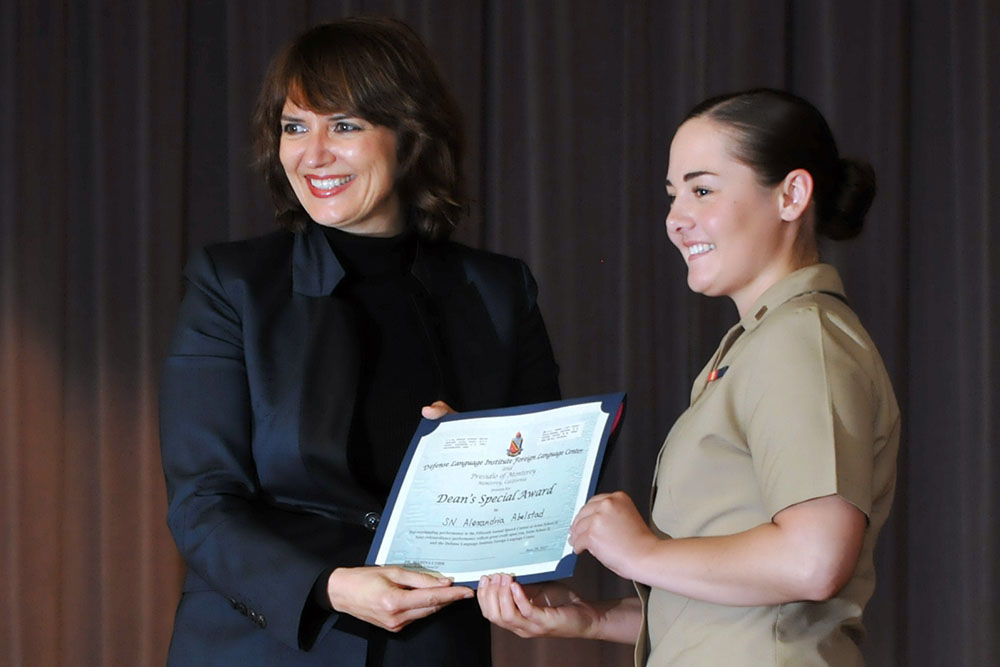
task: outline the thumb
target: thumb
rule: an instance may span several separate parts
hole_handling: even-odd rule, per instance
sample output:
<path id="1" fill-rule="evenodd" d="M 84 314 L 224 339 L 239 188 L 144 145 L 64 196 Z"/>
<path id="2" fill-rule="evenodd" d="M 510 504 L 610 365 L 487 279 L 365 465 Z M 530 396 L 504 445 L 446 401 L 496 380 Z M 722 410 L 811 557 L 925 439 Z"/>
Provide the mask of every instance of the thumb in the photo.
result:
<path id="1" fill-rule="evenodd" d="M 421 409 L 421 413 L 424 418 L 431 419 L 439 419 L 448 414 L 455 414 L 456 412 L 448 404 L 439 400 L 434 402 L 430 406 L 425 406 Z"/>

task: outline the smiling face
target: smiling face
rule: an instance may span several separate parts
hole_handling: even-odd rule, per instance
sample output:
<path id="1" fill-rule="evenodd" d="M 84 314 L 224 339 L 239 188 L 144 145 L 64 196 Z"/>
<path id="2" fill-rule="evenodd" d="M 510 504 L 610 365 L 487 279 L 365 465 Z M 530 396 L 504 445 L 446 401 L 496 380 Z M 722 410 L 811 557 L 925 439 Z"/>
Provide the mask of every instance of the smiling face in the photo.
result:
<path id="1" fill-rule="evenodd" d="M 688 266 L 688 284 L 693 291 L 710 296 L 728 296 L 733 299 L 741 316 L 766 289 L 801 265 L 796 250 L 800 222 L 783 220 L 783 183 L 773 187 L 761 186 L 753 169 L 732 157 L 729 149 L 732 136 L 725 126 L 706 118 L 696 117 L 685 122 L 678 130 L 671 145 L 667 181 L 667 192 L 672 201 L 666 220 L 668 237 L 680 251 Z"/>
<path id="2" fill-rule="evenodd" d="M 357 234 L 377 236 L 394 236 L 403 230 L 400 200 L 395 190 L 395 178 L 397 169 L 396 136 L 392 130 L 346 114 L 324 114 L 301 108 L 289 99 L 282 108 L 279 158 L 294 193 L 310 217 L 317 223 Z"/>

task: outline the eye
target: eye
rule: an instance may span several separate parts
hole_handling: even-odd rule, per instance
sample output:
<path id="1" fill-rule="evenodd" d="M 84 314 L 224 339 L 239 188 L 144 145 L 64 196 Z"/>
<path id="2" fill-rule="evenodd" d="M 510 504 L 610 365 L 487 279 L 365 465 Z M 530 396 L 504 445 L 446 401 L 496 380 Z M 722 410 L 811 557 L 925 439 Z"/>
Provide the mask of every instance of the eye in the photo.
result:
<path id="1" fill-rule="evenodd" d="M 333 132 L 338 133 L 347 133 L 359 131 L 362 129 L 359 125 L 348 121 L 336 121 L 332 127 Z"/>
<path id="2" fill-rule="evenodd" d="M 667 201 L 668 209 L 671 208 L 676 198 L 676 194 L 667 193 Z"/>
<path id="3" fill-rule="evenodd" d="M 307 128 L 302 123 L 294 122 L 285 122 L 281 124 L 281 129 L 282 133 L 290 135 L 301 134 L 307 131 Z"/>
<path id="4" fill-rule="evenodd" d="M 705 196 L 711 193 L 711 190 L 705 187 L 700 186 L 696 186 L 692 191 L 696 197 L 700 198 Z"/>

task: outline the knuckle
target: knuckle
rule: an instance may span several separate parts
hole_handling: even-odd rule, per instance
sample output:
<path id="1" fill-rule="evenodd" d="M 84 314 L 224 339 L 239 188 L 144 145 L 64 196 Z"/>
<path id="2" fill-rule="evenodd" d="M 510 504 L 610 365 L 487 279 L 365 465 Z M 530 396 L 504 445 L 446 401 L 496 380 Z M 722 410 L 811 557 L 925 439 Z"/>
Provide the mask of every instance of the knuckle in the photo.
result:
<path id="1" fill-rule="evenodd" d="M 390 615 L 395 614 L 398 610 L 398 604 L 393 596 L 389 595 L 384 595 L 379 597 L 376 603 L 376 608 L 382 612 Z"/>

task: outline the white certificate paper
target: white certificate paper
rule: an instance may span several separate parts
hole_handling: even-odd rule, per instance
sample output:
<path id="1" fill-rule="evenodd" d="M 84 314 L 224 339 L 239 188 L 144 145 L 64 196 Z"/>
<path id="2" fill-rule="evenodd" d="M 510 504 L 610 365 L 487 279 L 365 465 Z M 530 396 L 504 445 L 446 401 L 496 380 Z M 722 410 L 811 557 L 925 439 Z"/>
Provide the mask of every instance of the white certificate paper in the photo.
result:
<path id="1" fill-rule="evenodd" d="M 421 422 L 398 473 L 366 563 L 377 565 L 396 565 L 453 577 L 456 583 L 476 587 L 480 575 L 501 572 L 513 574 L 523 583 L 571 576 L 576 558 L 567 540 L 572 519 L 595 490 L 605 449 L 623 414 L 625 394 L 619 393 L 562 401 L 456 415 Z"/>

